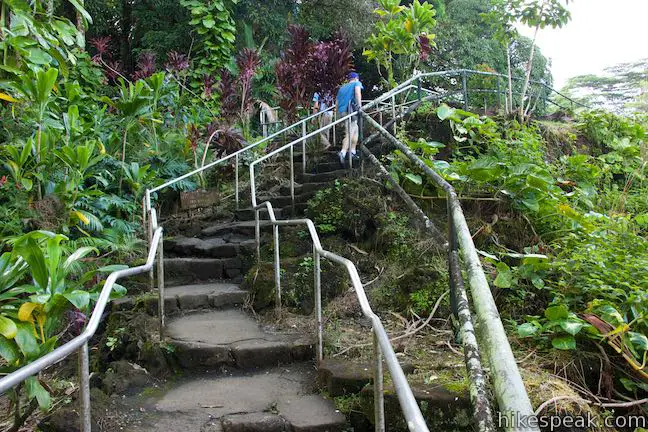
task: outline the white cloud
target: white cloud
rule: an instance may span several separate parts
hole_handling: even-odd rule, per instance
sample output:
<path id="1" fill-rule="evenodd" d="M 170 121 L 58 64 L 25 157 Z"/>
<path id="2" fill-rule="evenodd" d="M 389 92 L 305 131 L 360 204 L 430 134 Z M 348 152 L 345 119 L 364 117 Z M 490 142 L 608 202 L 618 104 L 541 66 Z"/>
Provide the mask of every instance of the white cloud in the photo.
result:
<path id="1" fill-rule="evenodd" d="M 554 30 L 549 28 L 539 31 L 538 44 L 544 55 L 550 58 L 556 88 L 562 87 L 568 78 L 578 75 L 593 73 L 600 73 L 602 69 L 620 63 L 648 58 L 648 0 L 575 0 L 568 5 L 573 19 L 562 29 Z M 520 27 L 520 32 L 531 38 L 534 31 L 525 27 Z"/>

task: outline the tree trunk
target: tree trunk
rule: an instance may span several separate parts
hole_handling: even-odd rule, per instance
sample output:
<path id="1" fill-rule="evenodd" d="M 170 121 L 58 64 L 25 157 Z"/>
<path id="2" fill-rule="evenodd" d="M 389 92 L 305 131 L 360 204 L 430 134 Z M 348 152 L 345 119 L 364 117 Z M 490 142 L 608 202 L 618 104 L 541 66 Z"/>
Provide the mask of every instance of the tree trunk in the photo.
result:
<path id="1" fill-rule="evenodd" d="M 81 35 L 83 40 L 83 45 L 82 49 L 85 50 L 86 35 L 86 31 L 83 17 L 81 13 L 77 11 L 76 12 L 76 26 L 78 31 Z M 80 5 L 85 8 L 85 4 L 84 0 L 79 0 Z"/>
<path id="2" fill-rule="evenodd" d="M 519 112 L 520 120 L 523 120 L 524 116 L 524 110 L 525 104 L 524 102 L 529 85 L 530 81 L 533 63 L 535 52 L 536 45 L 536 41 L 540 25 L 538 24 L 535 29 L 529 59 L 527 65 L 526 75 L 523 88 L 521 95 L 521 99 L 519 108 Z"/>
<path id="3" fill-rule="evenodd" d="M 506 113 L 509 114 L 513 111 L 513 94 L 512 77 L 511 54 L 511 48 L 512 42 L 507 45 L 507 63 L 508 85 L 508 101 L 506 104 Z"/>
<path id="4" fill-rule="evenodd" d="M 120 49 L 120 55 L 125 75 L 130 76 L 134 70 L 131 52 L 131 46 L 130 35 L 132 28 L 132 7 L 131 0 L 122 0 L 121 3 Z"/>

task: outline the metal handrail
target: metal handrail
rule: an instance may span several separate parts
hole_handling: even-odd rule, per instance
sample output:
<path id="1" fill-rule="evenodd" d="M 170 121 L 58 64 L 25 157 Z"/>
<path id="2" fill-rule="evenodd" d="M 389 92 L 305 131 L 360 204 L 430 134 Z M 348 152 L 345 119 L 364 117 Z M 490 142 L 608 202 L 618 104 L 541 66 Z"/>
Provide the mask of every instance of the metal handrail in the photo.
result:
<path id="1" fill-rule="evenodd" d="M 365 120 L 385 137 L 441 188 L 446 192 L 448 201 L 449 243 L 450 260 L 455 260 L 454 267 L 451 261 L 451 271 L 458 273 L 458 250 L 462 252 L 463 259 L 466 266 L 472 297 L 480 327 L 485 339 L 484 345 L 490 362 L 491 374 L 496 397 L 503 415 L 509 420 L 504 423 L 507 430 L 539 431 L 538 427 L 526 426 L 514 420 L 522 418 L 532 418 L 534 411 L 526 391 L 488 283 L 456 192 L 451 185 L 387 130 L 365 113 L 361 113 Z M 462 320 L 462 326 L 468 323 L 465 316 Z M 462 296 L 459 292 L 459 301 L 465 301 Z"/>
<path id="2" fill-rule="evenodd" d="M 324 110 L 300 120 L 295 123 L 260 140 L 221 158 L 174 179 L 168 181 L 151 189 L 147 189 L 145 193 L 145 211 L 151 210 L 151 194 L 157 192 L 181 181 L 208 170 L 229 160 L 235 157 L 235 169 L 236 183 L 235 198 L 238 206 L 239 200 L 238 179 L 239 167 L 239 161 L 240 155 L 270 141 L 291 130 L 302 125 L 302 132 L 305 131 L 306 123 L 316 118 L 335 107 L 331 107 L 326 110 Z"/>
<path id="3" fill-rule="evenodd" d="M 363 315 L 371 321 L 374 341 L 374 391 L 375 425 L 376 431 L 385 431 L 383 357 L 391 376 L 393 385 L 409 430 L 413 432 L 424 432 L 429 431 L 422 414 L 391 344 L 389 337 L 380 319 L 372 310 L 356 267 L 351 261 L 330 251 L 323 249 L 314 223 L 310 219 L 276 220 L 272 204 L 268 201 L 252 206 L 257 216 L 256 226 L 259 226 L 258 213 L 263 209 L 267 210 L 273 228 L 276 307 L 280 308 L 281 300 L 279 238 L 279 226 L 293 226 L 306 225 L 313 243 L 314 276 L 315 294 L 315 305 L 318 331 L 317 356 L 318 361 L 323 360 L 323 329 L 321 299 L 321 269 L 320 258 L 323 257 L 340 265 L 346 269 L 357 296 Z M 252 202 L 256 201 L 254 189 Z"/>
<path id="4" fill-rule="evenodd" d="M 108 276 L 98 298 L 85 330 L 79 335 L 44 356 L 13 372 L 0 379 L 0 395 L 32 376 L 66 358 L 76 351 L 79 351 L 79 371 L 81 408 L 80 419 L 83 432 L 91 432 L 90 394 L 88 341 L 95 335 L 108 302 L 115 283 L 119 279 L 149 272 L 153 270 L 157 254 L 158 264 L 162 257 L 162 251 L 161 247 L 163 235 L 163 228 L 157 226 L 155 210 L 153 210 L 150 216 L 155 229 L 149 249 L 146 264 L 113 272 Z"/>

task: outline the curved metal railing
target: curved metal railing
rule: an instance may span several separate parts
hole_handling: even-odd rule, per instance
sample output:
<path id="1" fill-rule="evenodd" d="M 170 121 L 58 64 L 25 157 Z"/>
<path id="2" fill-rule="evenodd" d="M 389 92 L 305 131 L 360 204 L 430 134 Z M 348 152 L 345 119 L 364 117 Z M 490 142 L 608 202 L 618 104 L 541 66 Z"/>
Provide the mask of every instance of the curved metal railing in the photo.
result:
<path id="1" fill-rule="evenodd" d="M 375 431 L 385 431 L 383 357 L 391 376 L 392 382 L 410 432 L 424 432 L 429 431 L 421 412 L 392 346 L 388 335 L 383 326 L 379 317 L 372 311 L 359 275 L 355 266 L 351 261 L 332 252 L 323 249 L 314 223 L 309 219 L 277 220 L 271 203 L 267 201 L 253 206 L 256 213 L 263 209 L 267 210 L 273 230 L 276 295 L 276 306 L 280 307 L 281 301 L 279 242 L 279 226 L 296 226 L 305 225 L 308 229 L 313 245 L 315 300 L 316 317 L 318 331 L 317 358 L 320 362 L 323 358 L 323 328 L 321 298 L 321 257 L 325 258 L 340 265 L 345 268 L 355 291 L 363 314 L 372 324 L 374 347 L 374 409 Z"/>
<path id="2" fill-rule="evenodd" d="M 89 357 L 88 342 L 96 333 L 102 316 L 109 301 L 114 284 L 120 279 L 144 273 L 152 272 L 157 254 L 158 268 L 158 277 L 162 278 L 158 283 L 163 284 L 163 272 L 162 250 L 163 228 L 158 226 L 154 208 L 150 215 L 154 232 L 148 253 L 147 259 L 144 265 L 112 272 L 107 278 L 101 291 L 86 327 L 82 333 L 44 356 L 0 379 L 0 395 L 28 378 L 57 363 L 78 351 L 79 357 L 79 375 L 81 408 L 80 412 L 81 430 L 85 432 L 91 432 L 89 365 Z M 159 302 L 163 306 L 163 301 Z"/>

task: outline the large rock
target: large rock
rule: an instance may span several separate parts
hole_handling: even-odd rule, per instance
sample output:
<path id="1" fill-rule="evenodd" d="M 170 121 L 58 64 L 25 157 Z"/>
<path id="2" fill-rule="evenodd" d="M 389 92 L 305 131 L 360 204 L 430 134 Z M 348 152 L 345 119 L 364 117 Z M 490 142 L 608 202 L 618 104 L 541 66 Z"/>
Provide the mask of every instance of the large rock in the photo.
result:
<path id="1" fill-rule="evenodd" d="M 109 368 L 102 381 L 102 385 L 103 391 L 107 394 L 118 394 L 131 393 L 135 391 L 149 386 L 153 384 L 154 380 L 146 370 L 137 364 L 129 362 L 125 360 L 120 360 L 109 364 Z"/>

